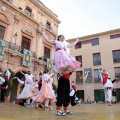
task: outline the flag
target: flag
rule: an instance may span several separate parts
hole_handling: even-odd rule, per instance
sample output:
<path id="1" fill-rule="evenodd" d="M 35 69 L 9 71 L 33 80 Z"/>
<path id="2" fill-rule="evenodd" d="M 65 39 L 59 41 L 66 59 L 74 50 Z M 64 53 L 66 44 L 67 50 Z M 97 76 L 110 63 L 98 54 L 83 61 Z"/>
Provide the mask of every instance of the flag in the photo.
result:
<path id="1" fill-rule="evenodd" d="M 5 80 L 8 81 L 10 77 L 11 74 L 9 70 L 7 70 L 5 74 Z"/>

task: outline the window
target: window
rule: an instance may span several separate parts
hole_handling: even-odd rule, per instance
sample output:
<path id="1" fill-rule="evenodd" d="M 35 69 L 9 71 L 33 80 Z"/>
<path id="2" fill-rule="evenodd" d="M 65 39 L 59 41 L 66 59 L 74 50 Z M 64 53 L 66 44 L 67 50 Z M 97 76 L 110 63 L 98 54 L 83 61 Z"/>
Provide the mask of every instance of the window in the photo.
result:
<path id="1" fill-rule="evenodd" d="M 80 62 L 82 67 L 82 56 L 76 56 L 76 58 L 75 56 L 76 60 Z"/>
<path id="2" fill-rule="evenodd" d="M 96 68 L 94 71 L 94 82 L 96 83 L 97 82 L 101 82 L 101 80 L 99 72 Z"/>
<path id="3" fill-rule="evenodd" d="M 0 39 L 4 40 L 2 39 L 4 39 L 5 27 L 4 27 L 0 25 Z"/>
<path id="4" fill-rule="evenodd" d="M 77 71 L 76 74 L 76 84 L 84 83 L 83 82 L 83 72 L 81 71 Z"/>
<path id="5" fill-rule="evenodd" d="M 75 49 L 81 48 L 81 42 L 79 42 L 75 45 Z"/>
<path id="6" fill-rule="evenodd" d="M 25 12 L 28 16 L 33 17 L 35 15 L 32 13 L 32 9 L 31 8 L 27 6 Z"/>
<path id="7" fill-rule="evenodd" d="M 93 54 L 93 65 L 101 65 L 101 62 L 100 53 L 97 53 Z"/>
<path id="8" fill-rule="evenodd" d="M 91 44 L 91 40 L 86 40 L 81 42 L 82 45 L 87 44 Z"/>
<path id="9" fill-rule="evenodd" d="M 119 38 L 120 36 L 120 34 L 113 34 L 115 35 L 110 35 L 110 39 Z"/>
<path id="10" fill-rule="evenodd" d="M 97 38 L 93 39 L 92 40 L 92 46 L 99 45 L 99 39 Z"/>
<path id="11" fill-rule="evenodd" d="M 120 61 L 120 50 L 116 50 L 118 51 L 113 51 L 113 62 L 115 63 L 119 63 Z"/>
<path id="12" fill-rule="evenodd" d="M 21 47 L 22 53 L 24 48 L 28 50 L 30 50 L 30 44 L 31 40 L 25 37 L 22 37 L 22 43 Z"/>
<path id="13" fill-rule="evenodd" d="M 117 77 L 120 82 L 120 67 L 114 68 L 115 70 L 115 77 Z"/>
<path id="14" fill-rule="evenodd" d="M 52 23 L 48 22 L 47 21 L 46 26 L 48 29 L 51 29 L 51 24 Z"/>
<path id="15" fill-rule="evenodd" d="M 47 63 L 47 58 L 50 58 L 50 49 L 46 47 L 44 47 L 44 58 Z"/>

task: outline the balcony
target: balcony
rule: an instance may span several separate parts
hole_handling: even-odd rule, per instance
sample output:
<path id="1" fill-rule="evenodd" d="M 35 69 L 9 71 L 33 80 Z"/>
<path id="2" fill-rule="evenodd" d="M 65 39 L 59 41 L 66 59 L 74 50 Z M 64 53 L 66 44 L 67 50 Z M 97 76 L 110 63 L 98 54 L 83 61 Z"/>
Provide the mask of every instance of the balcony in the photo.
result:
<path id="1" fill-rule="evenodd" d="M 5 41 L 6 43 L 6 48 L 13 50 L 17 52 L 20 52 L 20 46 L 19 46 L 14 43 L 9 42 Z"/>
<path id="2" fill-rule="evenodd" d="M 34 18 L 34 14 L 26 9 L 25 10 L 25 14 L 30 17 L 33 18 Z"/>
<path id="3" fill-rule="evenodd" d="M 76 79 L 76 84 L 83 84 L 83 79 Z"/>
<path id="4" fill-rule="evenodd" d="M 19 48 L 21 47 L 19 46 L 14 43 L 9 42 L 5 41 L 6 43 L 6 48 L 9 49 L 10 49 L 23 54 L 23 48 Z M 35 52 L 30 51 L 32 52 L 32 57 L 35 58 L 36 58 L 36 56 Z"/>
<path id="5" fill-rule="evenodd" d="M 30 52 L 32 53 L 32 57 L 35 58 L 36 58 L 36 56 L 35 52 L 31 51 Z M 21 48 L 20 53 L 22 53 L 23 55 L 24 49 L 25 48 Z"/>
<path id="6" fill-rule="evenodd" d="M 100 83 L 101 81 L 101 79 L 99 78 L 94 78 L 94 83 Z"/>

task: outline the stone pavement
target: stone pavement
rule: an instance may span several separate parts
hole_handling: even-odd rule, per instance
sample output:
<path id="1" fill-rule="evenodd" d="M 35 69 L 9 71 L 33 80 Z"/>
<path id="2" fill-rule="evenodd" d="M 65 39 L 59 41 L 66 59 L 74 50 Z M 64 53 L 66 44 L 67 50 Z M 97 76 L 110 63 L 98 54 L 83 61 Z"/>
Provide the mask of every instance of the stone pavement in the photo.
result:
<path id="1" fill-rule="evenodd" d="M 108 106 L 104 104 L 80 104 L 82 105 L 78 106 L 79 105 L 72 107 L 70 105 L 69 110 L 73 112 L 73 114 L 72 115 L 60 116 L 56 116 L 55 111 L 55 105 L 53 106 L 53 110 L 51 111 L 45 111 L 45 110 L 41 108 L 37 109 L 33 108 L 28 108 L 17 105 L 15 106 L 14 107 L 12 103 L 8 103 L 3 105 L 1 103 L 0 106 L 0 120 L 120 120 L 120 104 L 116 104 L 112 106 Z"/>

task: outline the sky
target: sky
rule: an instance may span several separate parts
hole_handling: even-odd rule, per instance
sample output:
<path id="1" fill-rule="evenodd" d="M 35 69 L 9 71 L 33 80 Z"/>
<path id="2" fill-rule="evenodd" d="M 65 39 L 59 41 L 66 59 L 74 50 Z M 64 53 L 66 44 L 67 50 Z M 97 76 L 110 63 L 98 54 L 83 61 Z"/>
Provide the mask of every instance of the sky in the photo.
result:
<path id="1" fill-rule="evenodd" d="M 104 32 L 106 31 L 120 28 L 120 0 L 40 0 L 41 2 L 53 12 L 58 15 L 58 18 L 61 22 L 58 29 L 58 33 L 59 35 L 61 34 L 65 36 L 65 39 L 70 39 L 80 37 L 97 33 Z"/>

